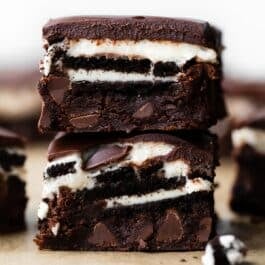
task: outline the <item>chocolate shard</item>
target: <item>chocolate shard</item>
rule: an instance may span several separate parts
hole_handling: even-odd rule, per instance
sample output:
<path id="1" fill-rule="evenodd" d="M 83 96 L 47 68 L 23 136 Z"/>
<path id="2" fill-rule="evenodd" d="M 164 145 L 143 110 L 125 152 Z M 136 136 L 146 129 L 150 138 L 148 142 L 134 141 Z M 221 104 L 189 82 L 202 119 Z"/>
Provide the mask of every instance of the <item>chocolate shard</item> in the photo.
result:
<path id="1" fill-rule="evenodd" d="M 104 145 L 98 148 L 92 156 L 88 157 L 88 161 L 84 161 L 84 170 L 89 170 L 95 168 L 99 166 L 118 161 L 127 155 L 131 147 L 127 146 L 119 146 L 114 144 L 110 145 Z"/>
<path id="2" fill-rule="evenodd" d="M 165 242 L 180 241 L 182 238 L 184 232 L 183 227 L 180 220 L 179 214 L 175 210 L 171 209 L 166 211 L 166 215 L 164 216 L 160 222 L 160 226 L 157 233 L 156 240 L 159 242 Z"/>
<path id="3" fill-rule="evenodd" d="M 207 242 L 209 239 L 212 229 L 212 218 L 210 217 L 205 217 L 200 221 L 199 226 L 199 230 L 197 236 L 199 242 Z"/>
<path id="4" fill-rule="evenodd" d="M 113 246 L 113 247 L 117 245 L 117 242 L 114 236 L 110 231 L 105 224 L 101 223 L 97 223 L 94 227 L 93 234 L 88 238 L 88 242 L 94 245 L 101 246 Z"/>
<path id="5" fill-rule="evenodd" d="M 79 129 L 85 128 L 89 127 L 90 128 L 94 126 L 98 123 L 98 120 L 100 115 L 98 114 L 88 114 L 90 115 L 86 115 L 75 117 L 70 119 L 70 123 L 75 127 Z"/>
<path id="6" fill-rule="evenodd" d="M 150 118 L 152 115 L 154 111 L 154 108 L 152 103 L 148 102 L 146 103 L 137 110 L 133 115 L 133 117 L 137 119 L 141 119 Z"/>
<path id="7" fill-rule="evenodd" d="M 52 76 L 50 79 L 49 85 L 47 87 L 51 96 L 57 104 L 61 104 L 63 100 L 64 96 L 64 92 L 70 87 L 70 80 L 67 78 L 62 77 L 58 77 Z"/>

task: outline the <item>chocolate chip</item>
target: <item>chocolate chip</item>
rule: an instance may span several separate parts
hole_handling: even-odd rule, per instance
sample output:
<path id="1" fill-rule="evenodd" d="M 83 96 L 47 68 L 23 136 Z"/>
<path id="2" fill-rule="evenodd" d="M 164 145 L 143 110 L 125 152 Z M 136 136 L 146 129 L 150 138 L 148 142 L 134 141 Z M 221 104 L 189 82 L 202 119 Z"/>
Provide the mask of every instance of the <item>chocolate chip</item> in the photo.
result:
<path id="1" fill-rule="evenodd" d="M 88 128 L 90 128 L 94 126 L 98 123 L 99 115 L 100 114 L 90 114 L 88 115 L 87 115 L 76 117 L 70 119 L 70 123 L 75 127 L 79 129 Z"/>
<path id="2" fill-rule="evenodd" d="M 88 239 L 88 242 L 95 245 L 102 246 L 116 246 L 117 244 L 116 240 L 114 236 L 110 231 L 105 224 L 101 223 L 98 223 L 94 226 L 93 233 Z"/>
<path id="3" fill-rule="evenodd" d="M 131 147 L 127 146 L 123 146 L 123 147 L 116 145 L 112 144 L 114 145 L 104 145 L 98 148 L 92 156 L 88 157 L 88 161 L 84 161 L 84 170 L 89 170 L 93 168 L 95 168 L 101 165 L 107 164 L 121 159 L 126 156 Z"/>
<path id="4" fill-rule="evenodd" d="M 62 103 L 64 97 L 64 93 L 70 86 L 70 80 L 66 78 L 62 77 L 50 77 L 48 85 L 48 89 L 50 94 L 56 103 L 58 104 Z"/>
<path id="5" fill-rule="evenodd" d="M 200 221 L 199 226 L 199 230 L 197 236 L 199 242 L 206 242 L 210 239 L 209 238 L 212 228 L 212 218 L 210 217 L 205 217 Z"/>
<path id="6" fill-rule="evenodd" d="M 160 225 L 158 229 L 156 240 L 159 242 L 165 242 L 180 241 L 182 238 L 184 232 L 183 231 L 183 226 L 182 226 L 180 218 L 178 214 L 175 210 L 171 209 L 167 211 L 165 217 L 164 216 L 160 222 Z"/>
<path id="7" fill-rule="evenodd" d="M 152 103 L 148 102 L 146 103 L 137 110 L 133 115 L 134 118 L 138 119 L 142 119 L 151 117 L 153 113 L 154 109 Z"/>

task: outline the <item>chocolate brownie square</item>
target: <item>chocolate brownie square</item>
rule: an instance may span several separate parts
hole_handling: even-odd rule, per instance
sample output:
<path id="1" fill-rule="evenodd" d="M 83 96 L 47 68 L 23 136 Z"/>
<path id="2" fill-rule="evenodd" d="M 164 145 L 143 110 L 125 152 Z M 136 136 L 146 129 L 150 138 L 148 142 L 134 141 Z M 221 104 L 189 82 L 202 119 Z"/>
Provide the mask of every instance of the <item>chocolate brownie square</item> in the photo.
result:
<path id="1" fill-rule="evenodd" d="M 225 116 L 225 111 L 220 82 L 222 77 L 221 56 L 222 45 L 220 31 L 205 22 L 180 19 L 156 17 L 69 17 L 49 21 L 43 28 L 44 45 L 46 53 L 41 65 L 43 76 L 39 83 L 39 91 L 43 101 L 42 113 L 39 123 L 40 131 L 95 132 L 123 131 L 124 132 L 154 130 L 199 129 L 206 129 Z"/>
<path id="2" fill-rule="evenodd" d="M 112 135 L 83 133 L 79 134 L 59 134 L 50 145 L 48 153 L 48 163 L 44 172 L 42 201 L 38 209 L 39 225 L 39 231 L 35 240 L 40 249 L 67 250 L 107 250 L 130 251 L 159 251 L 192 250 L 203 249 L 208 241 L 214 234 L 214 226 L 215 222 L 213 193 L 214 185 L 215 167 L 218 163 L 216 155 L 216 137 L 208 133 L 194 132 L 179 132 L 174 134 L 152 133 L 129 135 Z"/>

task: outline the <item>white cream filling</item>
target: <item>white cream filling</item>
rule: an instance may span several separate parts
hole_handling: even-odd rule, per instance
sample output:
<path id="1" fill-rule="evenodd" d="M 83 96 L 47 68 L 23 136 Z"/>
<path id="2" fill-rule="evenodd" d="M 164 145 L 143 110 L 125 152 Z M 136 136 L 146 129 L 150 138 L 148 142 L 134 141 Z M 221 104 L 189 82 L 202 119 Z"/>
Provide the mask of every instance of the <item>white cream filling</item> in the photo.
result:
<path id="1" fill-rule="evenodd" d="M 51 229 L 52 232 L 54 236 L 57 236 L 60 226 L 60 224 L 58 221 Z"/>
<path id="2" fill-rule="evenodd" d="M 242 127 L 244 128 L 237 129 L 232 132 L 232 140 L 234 147 L 238 148 L 243 146 L 247 144 L 254 148 L 256 150 L 261 153 L 265 153 L 265 131 L 260 129 L 256 129 L 247 127 Z"/>
<path id="3" fill-rule="evenodd" d="M 175 76 L 165 77 L 159 77 L 155 76 L 151 73 L 146 74 L 136 73 L 125 73 L 113 71 L 97 70 L 90 70 L 80 69 L 76 70 L 70 69 L 67 72 L 70 80 L 74 82 L 82 81 L 97 82 L 95 81 L 116 82 L 131 82 L 146 81 L 153 82 L 157 81 L 170 82 L 168 81 L 176 82 L 178 79 L 179 74 Z"/>
<path id="4" fill-rule="evenodd" d="M 50 46 L 49 47 L 45 55 L 43 60 L 40 64 L 40 70 L 44 76 L 48 76 L 50 72 L 53 61 L 53 57 L 54 57 L 57 50 L 60 49 L 64 51 L 66 48 L 65 42 L 60 42 L 62 43 L 57 43 Z M 57 62 L 54 63 L 57 65 L 61 65 L 61 61 Z M 46 40 L 45 43 L 43 44 L 47 44 Z"/>
<path id="5" fill-rule="evenodd" d="M 47 203 L 43 201 L 41 201 L 39 205 L 37 215 L 40 220 L 42 220 L 46 218 L 48 213 L 49 207 Z"/>
<path id="6" fill-rule="evenodd" d="M 81 39 L 77 41 L 71 39 L 68 44 L 67 54 L 68 56 L 79 57 L 81 56 L 90 57 L 100 54 L 114 54 L 120 56 L 125 56 L 130 58 L 134 58 L 136 57 L 149 59 L 151 62 L 155 63 L 160 61 L 165 62 L 171 61 L 176 63 L 181 66 L 193 58 L 196 58 L 200 61 L 215 63 L 217 59 L 217 53 L 212 49 L 193 44 L 179 42 L 167 41 L 160 41 L 142 40 L 138 41 L 124 40 L 115 40 L 115 41 L 108 39 L 98 40 Z"/>
<path id="7" fill-rule="evenodd" d="M 183 196 L 188 195 L 194 192 L 205 191 L 211 191 L 212 189 L 212 184 L 210 181 L 201 179 L 202 178 L 190 179 L 186 178 L 186 183 L 184 186 L 177 189 L 171 190 L 166 190 L 162 189 L 146 194 L 138 196 L 139 195 L 132 195 L 130 196 L 126 195 L 112 198 L 104 200 L 107 202 L 106 208 L 110 208 L 122 206 L 128 206 L 148 203 L 162 200 L 171 199 Z"/>
<path id="8" fill-rule="evenodd" d="M 189 165 L 183 161 L 181 160 L 175 160 L 177 161 L 173 161 L 164 163 L 163 169 L 162 169 L 164 172 L 165 178 L 171 178 L 177 176 L 188 176 L 190 169 Z"/>
<path id="9" fill-rule="evenodd" d="M 215 63 L 217 62 L 217 54 L 215 50 L 201 46 L 193 44 L 179 42 L 165 41 L 158 41 L 142 40 L 138 41 L 124 40 L 118 40 L 114 41 L 109 39 L 95 40 L 82 39 L 76 40 L 67 40 L 67 39 L 62 42 L 53 44 L 49 47 L 41 66 L 41 70 L 46 77 L 50 72 L 53 57 L 57 49 L 61 49 L 65 51 L 68 56 L 77 57 L 91 57 L 105 54 L 116 55 L 114 56 L 133 58 L 144 58 L 148 59 L 153 63 L 160 62 L 175 62 L 180 67 L 184 65 L 188 61 L 194 58 L 198 61 L 204 62 Z M 61 65 L 60 61 L 55 63 Z"/>
<path id="10" fill-rule="evenodd" d="M 133 164 L 139 165 L 141 164 L 148 159 L 151 159 L 158 156 L 164 156 L 168 154 L 174 149 L 174 145 L 168 144 L 163 143 L 165 142 L 139 142 L 131 144 L 132 149 L 131 149 L 129 154 L 128 155 L 125 159 L 130 161 L 127 161 Z"/>

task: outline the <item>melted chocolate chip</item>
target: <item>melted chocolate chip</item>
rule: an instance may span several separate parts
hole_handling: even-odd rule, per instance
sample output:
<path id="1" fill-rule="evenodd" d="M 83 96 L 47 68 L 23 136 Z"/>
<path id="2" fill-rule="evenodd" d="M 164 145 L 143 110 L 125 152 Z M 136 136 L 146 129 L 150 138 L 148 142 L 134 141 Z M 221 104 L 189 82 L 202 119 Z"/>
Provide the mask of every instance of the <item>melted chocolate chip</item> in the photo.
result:
<path id="1" fill-rule="evenodd" d="M 94 226 L 93 233 L 88 239 L 88 242 L 95 245 L 102 246 L 116 246 L 117 244 L 116 239 L 112 233 L 110 231 L 105 224 L 101 223 L 98 223 Z"/>
<path id="2" fill-rule="evenodd" d="M 104 145 L 95 150 L 95 153 L 89 157 L 87 161 L 84 161 L 84 170 L 89 170 L 105 164 L 111 163 L 115 161 L 117 161 L 121 159 L 127 155 L 130 148 L 129 146 L 123 146 L 123 147 L 116 145 L 112 144 L 114 145 Z"/>
<path id="3" fill-rule="evenodd" d="M 158 229 L 156 240 L 159 242 L 165 242 L 180 241 L 182 238 L 184 232 L 183 231 L 183 227 L 181 223 L 180 218 L 178 214 L 175 210 L 171 209 L 172 210 L 167 210 L 165 217 L 163 217 L 160 223 L 160 225 Z"/>

